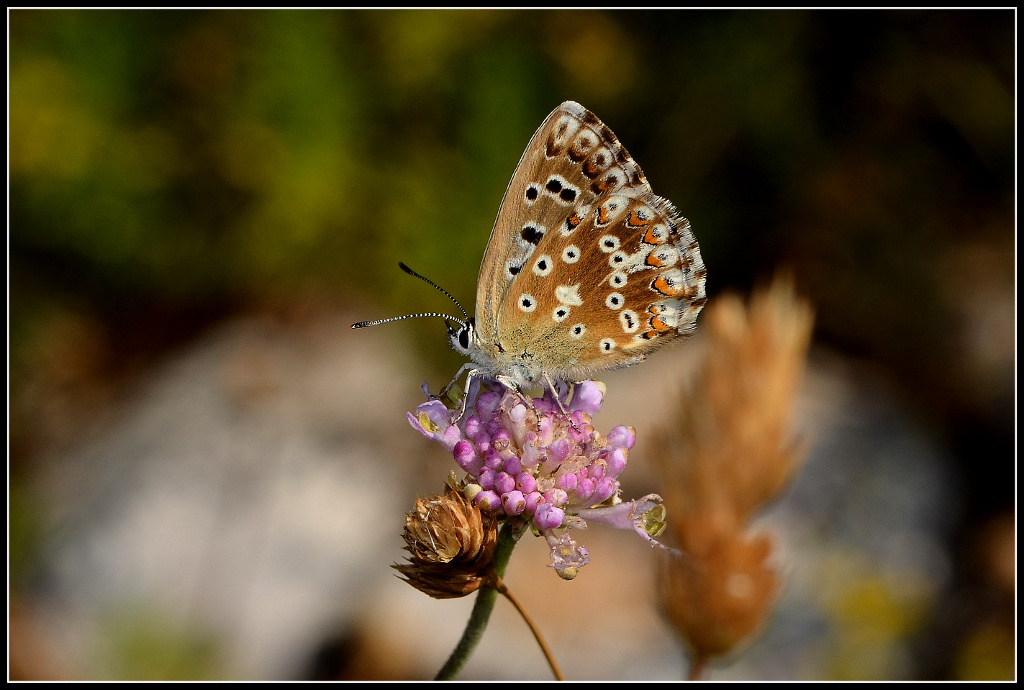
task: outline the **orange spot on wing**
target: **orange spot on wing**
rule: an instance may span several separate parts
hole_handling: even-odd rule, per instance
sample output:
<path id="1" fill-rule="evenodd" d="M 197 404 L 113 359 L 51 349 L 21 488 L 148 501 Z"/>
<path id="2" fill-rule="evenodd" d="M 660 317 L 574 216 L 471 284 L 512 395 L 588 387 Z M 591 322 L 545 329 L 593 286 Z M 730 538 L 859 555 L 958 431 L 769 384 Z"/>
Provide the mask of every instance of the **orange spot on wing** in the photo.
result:
<path id="1" fill-rule="evenodd" d="M 646 264 L 653 267 L 661 267 L 665 265 L 665 263 L 656 253 L 652 251 L 647 257 L 645 261 Z"/>
<path id="2" fill-rule="evenodd" d="M 677 296 L 681 291 L 681 287 L 673 285 L 663 276 L 660 276 L 652 282 L 652 288 L 662 294 L 668 296 Z"/>
<path id="3" fill-rule="evenodd" d="M 655 233 L 655 229 L 656 228 L 652 227 L 648 229 L 643 238 L 643 242 L 650 244 L 662 244 L 666 241 L 667 237 L 658 237 Z"/>
<path id="4" fill-rule="evenodd" d="M 627 224 L 633 227 L 640 227 L 650 223 L 650 219 L 643 218 L 640 214 L 639 209 L 635 209 L 631 212 Z"/>

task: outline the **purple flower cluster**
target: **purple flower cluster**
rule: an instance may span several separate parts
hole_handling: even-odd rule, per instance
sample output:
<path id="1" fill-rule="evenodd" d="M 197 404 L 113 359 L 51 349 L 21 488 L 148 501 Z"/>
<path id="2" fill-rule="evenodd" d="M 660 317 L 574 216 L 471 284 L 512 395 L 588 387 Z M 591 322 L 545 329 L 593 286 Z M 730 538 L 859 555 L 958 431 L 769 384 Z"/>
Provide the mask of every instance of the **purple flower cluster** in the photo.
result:
<path id="1" fill-rule="evenodd" d="M 624 505 L 619 499 L 619 475 L 626 466 L 629 448 L 635 443 L 635 432 L 627 426 L 615 426 L 605 437 L 592 427 L 592 416 L 600 408 L 604 393 L 604 384 L 587 380 L 575 386 L 571 400 L 563 403 L 565 415 L 550 393 L 532 400 L 508 389 L 480 391 L 461 419 L 454 423 L 452 411 L 436 399 L 419 406 L 408 418 L 413 427 L 428 437 L 441 442 L 467 474 L 465 493 L 477 506 L 502 518 L 526 520 L 547 539 L 552 552 L 553 565 L 563 578 L 570 579 L 590 560 L 585 547 L 577 545 L 563 530 L 567 527 L 586 527 L 585 518 L 633 528 L 653 543 L 651 515 L 659 515 L 660 498 L 653 495 Z"/>

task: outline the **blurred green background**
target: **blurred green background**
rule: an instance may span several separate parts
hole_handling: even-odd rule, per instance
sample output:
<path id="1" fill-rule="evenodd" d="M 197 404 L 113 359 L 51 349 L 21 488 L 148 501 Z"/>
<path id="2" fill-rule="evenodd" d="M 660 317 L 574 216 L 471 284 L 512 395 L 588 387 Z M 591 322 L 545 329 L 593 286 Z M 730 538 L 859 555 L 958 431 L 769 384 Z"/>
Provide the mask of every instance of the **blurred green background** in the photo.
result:
<path id="1" fill-rule="evenodd" d="M 35 527 L 20 488 L 38 472 L 41 458 L 72 436 L 118 389 L 168 353 L 232 315 L 361 305 L 364 319 L 448 307 L 435 292 L 397 271 L 399 259 L 443 284 L 471 311 L 479 262 L 502 195 L 528 137 L 552 108 L 567 98 L 582 102 L 612 128 L 651 180 L 655 192 L 672 200 L 691 221 L 709 272 L 708 296 L 748 289 L 787 267 L 817 309 L 816 341 L 880 371 L 954 457 L 966 502 L 951 549 L 964 554 L 989 521 L 1015 510 L 1015 11 L 792 12 L 602 11 L 41 11 L 9 10 L 9 439 L 12 587 L 31 571 Z M 436 381 L 458 366 L 434 319 L 406 325 L 437 367 Z M 964 588 L 982 587 L 985 576 L 961 562 L 956 581 Z M 938 660 L 922 673 L 949 677 L 951 664 Z"/>

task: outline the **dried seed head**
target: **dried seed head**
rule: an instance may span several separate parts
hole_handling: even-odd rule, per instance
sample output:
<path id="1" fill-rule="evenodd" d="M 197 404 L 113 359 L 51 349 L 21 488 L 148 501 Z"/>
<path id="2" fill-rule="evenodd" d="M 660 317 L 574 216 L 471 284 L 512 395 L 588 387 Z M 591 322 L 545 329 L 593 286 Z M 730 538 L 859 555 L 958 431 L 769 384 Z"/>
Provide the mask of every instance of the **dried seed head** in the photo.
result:
<path id="1" fill-rule="evenodd" d="M 449 482 L 443 496 L 435 496 L 429 500 L 418 498 L 414 510 L 407 514 L 404 536 L 409 554 L 407 563 L 393 565 L 412 586 L 435 598 L 455 598 L 470 594 L 486 583 L 491 573 L 491 562 L 497 539 L 497 522 L 493 514 L 483 515 L 479 507 L 473 505 Z"/>
<path id="2" fill-rule="evenodd" d="M 777 594 L 780 578 L 771 561 L 772 541 L 768 535 L 746 535 L 738 533 L 728 533 L 705 539 L 705 552 L 682 558 L 669 558 L 661 573 L 660 590 L 665 613 L 693 654 L 695 659 L 706 660 L 728 654 L 744 643 L 763 626 Z"/>
<path id="3" fill-rule="evenodd" d="M 768 535 L 755 533 L 749 524 L 752 516 L 779 493 L 798 468 L 804 445 L 793 437 L 791 419 L 810 344 L 813 319 L 810 305 L 795 295 L 791 281 L 783 277 L 766 290 L 756 292 L 748 307 L 737 297 L 725 296 L 708 305 L 701 322 L 710 341 L 701 371 L 691 387 L 679 398 L 677 418 L 659 434 L 652 457 L 662 475 L 665 504 L 669 507 L 668 527 L 686 557 L 671 560 L 662 578 L 661 597 L 667 616 L 694 653 L 695 678 L 704 664 L 737 648 L 765 623 L 779 589 L 780 578 L 772 562 L 772 540 Z"/>

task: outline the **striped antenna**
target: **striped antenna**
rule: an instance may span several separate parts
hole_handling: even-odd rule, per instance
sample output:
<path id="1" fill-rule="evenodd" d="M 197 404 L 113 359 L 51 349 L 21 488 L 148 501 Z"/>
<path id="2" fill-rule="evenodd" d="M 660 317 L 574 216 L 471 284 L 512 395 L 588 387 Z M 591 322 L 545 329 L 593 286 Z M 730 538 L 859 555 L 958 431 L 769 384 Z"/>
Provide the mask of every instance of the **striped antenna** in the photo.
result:
<path id="1" fill-rule="evenodd" d="M 358 322 L 351 325 L 353 329 L 368 327 L 411 318 L 428 317 L 442 317 L 448 322 L 455 322 L 463 329 L 470 318 L 459 302 L 446 290 L 427 278 L 414 271 L 403 263 L 399 261 L 399 267 L 405 272 L 424 281 L 451 299 L 463 314 L 465 320 L 445 314 L 436 312 L 431 312 L 412 314 L 369 321 Z"/>

